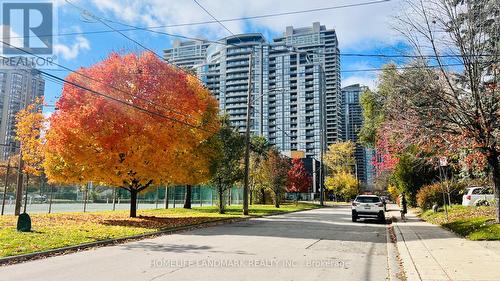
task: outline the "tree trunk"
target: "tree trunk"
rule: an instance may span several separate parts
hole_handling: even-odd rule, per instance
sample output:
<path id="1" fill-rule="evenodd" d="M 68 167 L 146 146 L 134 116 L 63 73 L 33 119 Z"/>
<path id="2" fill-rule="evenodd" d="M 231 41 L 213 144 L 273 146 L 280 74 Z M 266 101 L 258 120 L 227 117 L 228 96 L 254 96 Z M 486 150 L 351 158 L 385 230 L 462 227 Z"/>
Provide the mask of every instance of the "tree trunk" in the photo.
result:
<path id="1" fill-rule="evenodd" d="M 51 211 L 53 198 L 53 192 L 54 186 L 53 184 L 49 185 L 51 186 L 50 188 L 50 192 L 49 207 L 48 212 L 50 215 Z"/>
<path id="2" fill-rule="evenodd" d="M 168 186 L 165 186 L 165 209 L 168 209 L 169 208 L 168 204 L 169 206 L 169 190 Z"/>
<path id="3" fill-rule="evenodd" d="M 249 197 L 249 201 L 250 205 L 253 205 L 253 195 L 254 191 L 252 190 L 250 190 Z"/>
<path id="4" fill-rule="evenodd" d="M 112 197 L 113 195 L 112 204 L 112 210 L 115 211 L 116 209 L 116 192 L 117 188 L 113 188 L 113 192 Z"/>
<path id="5" fill-rule="evenodd" d="M 497 151 L 493 151 L 488 154 L 487 157 L 488 162 L 492 170 L 492 175 L 494 187 L 494 193 L 496 209 L 495 214 L 496 212 L 496 223 L 500 223 L 500 166 L 498 156 L 499 153 Z"/>
<path id="6" fill-rule="evenodd" d="M 184 208 L 189 209 L 191 209 L 191 201 L 192 189 L 192 185 L 186 185 L 185 196 L 184 204 Z"/>
<path id="7" fill-rule="evenodd" d="M 158 209 L 159 193 L 159 187 L 156 187 L 156 191 L 155 204 L 155 208 Z"/>
<path id="8" fill-rule="evenodd" d="M 19 162 L 17 180 L 16 189 L 15 208 L 15 215 L 17 216 L 20 214 L 22 202 L 23 194 L 23 177 L 22 168 L 23 164 L 22 157 Z"/>
<path id="9" fill-rule="evenodd" d="M 262 195 L 261 202 L 264 206 L 266 202 L 265 201 L 265 191 L 262 187 L 261 191 Z"/>
<path id="10" fill-rule="evenodd" d="M 136 217 L 137 207 L 137 190 L 131 188 L 130 191 L 131 198 L 130 203 L 130 217 Z"/>
<path id="11" fill-rule="evenodd" d="M 23 213 L 26 213 L 27 209 L 28 199 L 28 192 L 29 178 L 29 174 L 26 174 L 26 181 L 25 194 L 23 210 Z"/>
<path id="12" fill-rule="evenodd" d="M 219 187 L 219 212 L 220 214 L 224 214 L 225 213 L 224 208 L 223 192 L 223 188 L 221 187 Z"/>
<path id="13" fill-rule="evenodd" d="M 275 207 L 278 208 L 280 207 L 280 194 L 279 190 L 275 192 Z"/>

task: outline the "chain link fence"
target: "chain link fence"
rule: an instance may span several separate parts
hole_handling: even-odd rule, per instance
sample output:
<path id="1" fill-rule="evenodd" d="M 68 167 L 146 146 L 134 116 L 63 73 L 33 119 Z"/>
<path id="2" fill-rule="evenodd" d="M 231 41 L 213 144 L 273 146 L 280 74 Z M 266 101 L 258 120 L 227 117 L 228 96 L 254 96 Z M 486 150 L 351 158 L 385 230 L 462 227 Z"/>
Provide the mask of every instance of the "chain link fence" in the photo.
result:
<path id="1" fill-rule="evenodd" d="M 26 192 L 23 193 L 21 212 L 26 208 L 26 213 L 51 213 L 93 211 L 120 210 L 128 210 L 130 207 L 130 193 L 126 190 L 119 188 L 114 188 L 89 184 L 84 186 L 61 186 L 42 184 L 36 182 L 30 183 Z M 182 208 L 184 204 L 186 193 L 186 186 L 169 186 L 168 188 L 162 187 L 152 187 L 142 192 L 138 196 L 138 209 L 146 209 L 165 208 L 168 203 L 168 208 Z M 202 186 L 193 186 L 191 194 L 191 203 L 193 207 L 208 206 L 213 206 L 217 204 L 218 200 L 217 193 L 211 186 L 204 185 Z M 14 183 L 6 188 L 1 185 L 0 194 L 0 203 L 4 211 L 3 214 L 13 214 L 15 206 L 16 186 Z M 233 187 L 225 199 L 228 205 L 235 204 L 242 204 L 242 188 Z M 165 198 L 168 189 L 168 199 Z"/>

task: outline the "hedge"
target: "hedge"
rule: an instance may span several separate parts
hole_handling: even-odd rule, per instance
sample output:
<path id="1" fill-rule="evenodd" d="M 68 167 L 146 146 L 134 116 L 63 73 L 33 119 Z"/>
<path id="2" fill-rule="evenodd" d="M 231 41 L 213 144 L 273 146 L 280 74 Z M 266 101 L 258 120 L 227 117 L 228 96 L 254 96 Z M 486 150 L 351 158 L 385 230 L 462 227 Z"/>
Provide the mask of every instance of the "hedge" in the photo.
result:
<path id="1" fill-rule="evenodd" d="M 447 192 L 447 183 L 449 186 L 450 198 L 451 204 L 461 204 L 464 192 L 466 185 L 465 183 L 449 182 L 436 182 L 436 183 L 424 186 L 417 193 L 417 203 L 419 207 L 425 210 L 431 208 L 435 203 L 439 206 L 443 206 L 443 192 Z M 445 200 L 448 201 L 447 195 Z"/>

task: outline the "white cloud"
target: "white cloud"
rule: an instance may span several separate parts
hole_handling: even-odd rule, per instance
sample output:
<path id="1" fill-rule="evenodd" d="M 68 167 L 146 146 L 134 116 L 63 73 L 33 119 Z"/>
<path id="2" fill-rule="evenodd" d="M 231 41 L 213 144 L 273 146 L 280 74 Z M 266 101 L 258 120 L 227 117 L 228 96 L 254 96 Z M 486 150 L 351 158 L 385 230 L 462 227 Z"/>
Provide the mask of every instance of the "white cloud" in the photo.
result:
<path id="1" fill-rule="evenodd" d="M 345 72 L 341 80 L 341 87 L 345 87 L 354 84 L 359 84 L 367 86 L 371 89 L 375 89 L 376 88 L 379 71 L 361 71 L 357 72 Z M 347 71 L 352 70 L 363 70 L 377 68 L 373 63 L 366 61 L 358 61 L 349 64 L 343 70 Z"/>
<path id="2" fill-rule="evenodd" d="M 286 26 L 291 25 L 295 27 L 311 26 L 312 22 L 318 21 L 330 28 L 336 28 L 341 48 L 358 49 L 365 49 L 373 42 L 392 44 L 396 42 L 398 38 L 390 27 L 391 17 L 399 11 L 400 5 L 398 0 L 376 4 L 322 11 L 243 21 L 223 22 L 234 33 L 243 33 L 248 26 L 260 28 L 267 28 L 274 32 L 279 33 L 283 32 Z M 152 0 L 147 2 L 140 0 L 89 0 L 97 9 L 96 13 L 132 24 L 141 25 L 168 25 L 182 23 L 189 23 L 212 20 L 194 1 L 178 0 Z M 271 2 L 267 0 L 199 0 L 201 4 L 219 19 L 224 19 L 293 11 L 354 4 L 351 0 L 330 1 L 326 0 L 305 1 L 276 0 Z M 219 24 L 209 24 L 167 28 L 170 33 L 179 33 L 191 36 L 201 36 L 211 39 L 217 39 L 230 34 Z M 355 3 L 363 3 L 361 0 Z"/>
<path id="3" fill-rule="evenodd" d="M 373 74 L 368 74 L 366 75 L 355 75 L 342 79 L 341 83 L 342 87 L 344 87 L 355 84 L 360 84 L 366 86 L 367 86 L 372 90 L 376 89 L 377 85 L 377 76 Z"/>
<path id="4" fill-rule="evenodd" d="M 82 50 L 90 50 L 90 44 L 88 40 L 84 37 L 82 36 L 78 36 L 75 38 L 75 42 L 71 45 L 59 44 L 61 43 L 54 44 L 54 50 L 57 55 L 61 56 L 66 60 L 71 60 L 76 58 Z"/>
<path id="5" fill-rule="evenodd" d="M 19 34 L 15 32 L 11 29 L 10 32 L 10 42 L 7 42 L 7 43 L 16 47 L 23 48 L 23 44 L 24 42 L 23 38 Z M 0 39 L 1 37 L 3 42 L 4 41 L 3 34 L 4 27 L 6 28 L 10 28 L 10 26 L 6 25 L 7 26 L 1 25 L 0 26 Z M 5 45 L 0 43 L 0 49 L 4 47 L 4 46 Z"/>
<path id="6" fill-rule="evenodd" d="M 44 117 L 47 119 L 51 117 L 54 112 L 52 111 L 48 112 L 50 111 L 45 111 L 47 112 L 43 112 Z"/>

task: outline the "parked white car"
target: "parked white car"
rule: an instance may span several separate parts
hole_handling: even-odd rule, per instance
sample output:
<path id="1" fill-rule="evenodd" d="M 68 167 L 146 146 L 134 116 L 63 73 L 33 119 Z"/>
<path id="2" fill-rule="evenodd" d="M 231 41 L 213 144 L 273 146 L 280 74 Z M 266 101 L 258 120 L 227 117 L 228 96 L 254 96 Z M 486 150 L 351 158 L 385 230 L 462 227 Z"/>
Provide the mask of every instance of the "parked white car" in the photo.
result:
<path id="1" fill-rule="evenodd" d="M 494 195 L 491 188 L 483 187 L 479 187 L 475 186 L 477 187 L 468 187 L 466 190 L 465 194 L 463 196 L 462 205 L 465 206 L 471 206 L 488 205 L 490 201 L 494 199 Z"/>
<path id="2" fill-rule="evenodd" d="M 359 217 L 373 217 L 377 218 L 380 222 L 385 222 L 385 216 L 384 205 L 382 201 L 378 196 L 374 195 L 358 195 L 352 203 L 352 222 L 356 222 Z"/>

